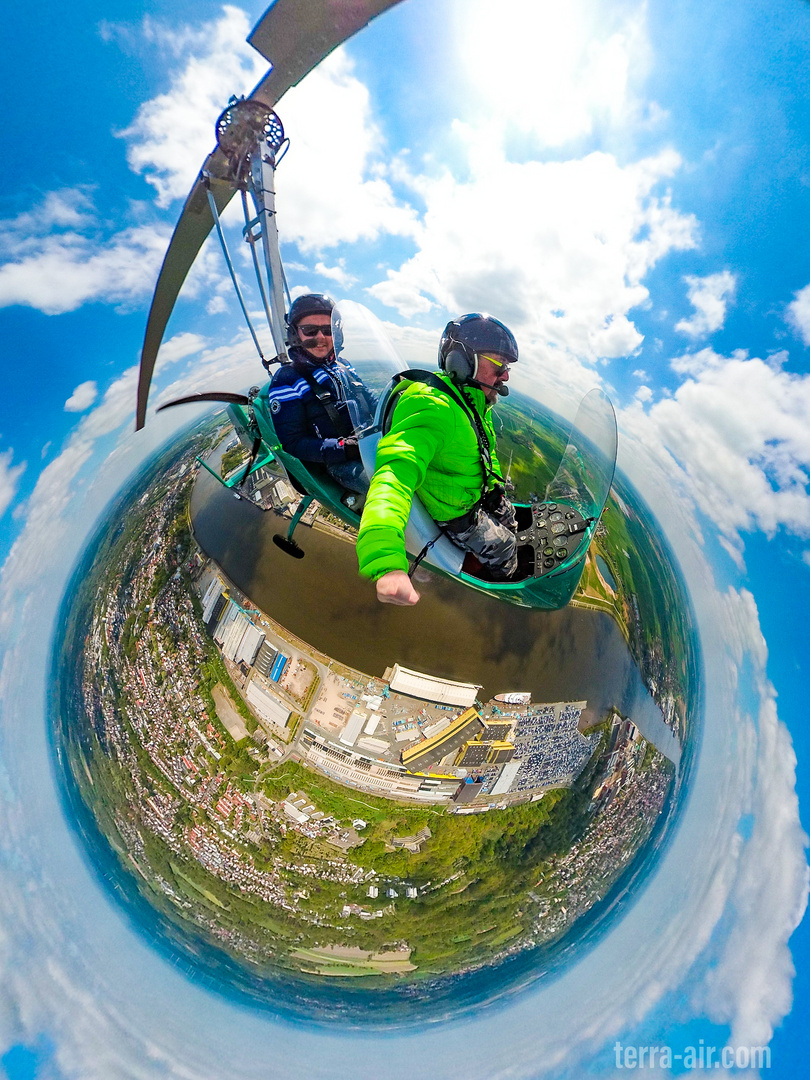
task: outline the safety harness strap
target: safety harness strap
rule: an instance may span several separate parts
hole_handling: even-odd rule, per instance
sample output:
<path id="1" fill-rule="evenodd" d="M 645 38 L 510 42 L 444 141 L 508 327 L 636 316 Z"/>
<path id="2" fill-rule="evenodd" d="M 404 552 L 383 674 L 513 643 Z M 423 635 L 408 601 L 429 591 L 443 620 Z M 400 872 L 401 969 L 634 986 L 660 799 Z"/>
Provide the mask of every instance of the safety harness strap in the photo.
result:
<path id="1" fill-rule="evenodd" d="M 462 392 L 458 392 L 438 377 L 434 372 L 418 369 L 410 369 L 396 375 L 393 380 L 397 386 L 403 382 L 413 382 L 427 385 L 444 393 L 453 399 L 459 406 L 467 417 L 476 436 L 485 477 L 490 477 L 499 483 L 503 483 L 503 477 L 493 469 L 491 451 L 481 421 L 472 405 L 466 400 Z M 398 394 L 392 394 L 388 402 L 382 428 L 385 433 L 389 424 L 390 414 Z"/>
<path id="2" fill-rule="evenodd" d="M 344 438 L 354 434 L 348 419 L 342 416 L 334 404 L 334 397 L 329 387 L 320 384 L 311 373 L 299 365 L 295 365 L 298 372 L 308 384 L 319 403 L 324 409 L 337 432 Z"/>

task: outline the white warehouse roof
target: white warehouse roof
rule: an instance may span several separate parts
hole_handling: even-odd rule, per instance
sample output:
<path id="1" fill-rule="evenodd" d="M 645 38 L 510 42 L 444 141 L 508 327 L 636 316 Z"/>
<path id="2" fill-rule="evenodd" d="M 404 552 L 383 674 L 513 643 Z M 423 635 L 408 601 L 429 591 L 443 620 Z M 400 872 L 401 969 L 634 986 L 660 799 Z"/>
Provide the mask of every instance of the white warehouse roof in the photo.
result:
<path id="1" fill-rule="evenodd" d="M 405 668 L 396 663 L 392 670 L 389 683 L 392 690 L 425 700 L 467 708 L 474 704 L 480 685 L 455 682 Z"/>
<path id="2" fill-rule="evenodd" d="M 255 660 L 261 645 L 265 639 L 265 634 L 251 623 L 248 622 L 241 641 L 234 657 L 234 662 L 238 664 L 243 659 L 247 665 L 252 666 Z"/>
<path id="3" fill-rule="evenodd" d="M 217 601 L 224 591 L 224 585 L 220 578 L 215 577 L 209 585 L 202 600 L 203 616 L 203 621 L 207 623 L 212 613 Z"/>
<path id="4" fill-rule="evenodd" d="M 287 725 L 291 712 L 268 691 L 261 684 L 257 679 L 253 678 L 248 683 L 245 696 L 248 702 L 254 709 L 258 716 L 279 728 L 283 728 Z"/>

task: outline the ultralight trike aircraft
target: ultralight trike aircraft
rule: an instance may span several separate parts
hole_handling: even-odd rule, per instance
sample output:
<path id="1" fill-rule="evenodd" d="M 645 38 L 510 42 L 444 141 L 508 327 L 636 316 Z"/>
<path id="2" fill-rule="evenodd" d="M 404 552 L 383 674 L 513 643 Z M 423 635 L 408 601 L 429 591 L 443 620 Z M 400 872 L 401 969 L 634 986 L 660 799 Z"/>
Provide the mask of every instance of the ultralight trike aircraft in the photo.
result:
<path id="1" fill-rule="evenodd" d="M 208 157 L 186 201 L 162 267 L 151 306 L 141 361 L 136 426 L 144 426 L 149 388 L 160 343 L 183 282 L 211 228 L 217 230 L 236 293 L 261 360 L 269 374 L 273 364 L 289 362 L 285 344 L 285 299 L 290 300 L 280 256 L 275 204 L 275 171 L 290 143 L 273 108 L 279 98 L 337 46 L 397 0 L 359 0 L 338 10 L 320 0 L 275 0 L 248 39 L 274 66 L 247 99 L 232 99 L 216 123 L 217 147 Z M 415 496 L 405 535 L 406 548 L 415 561 L 495 597 L 522 606 L 552 610 L 567 605 L 582 575 L 587 552 L 612 484 L 617 448 L 616 420 L 610 400 L 599 389 L 590 391 L 580 404 L 561 462 L 543 497 L 517 506 L 519 566 L 513 580 L 489 581 L 477 562 L 445 536 Z M 359 527 L 362 497 L 345 491 L 321 466 L 302 462 L 284 450 L 276 433 L 267 399 L 269 383 L 243 394 L 198 393 L 163 406 L 206 401 L 224 402 L 241 442 L 251 451 L 247 465 L 223 483 L 237 494 L 250 492 L 256 476 L 269 470 L 285 479 L 302 496 L 286 535 L 273 537 L 280 548 L 299 559 L 304 554 L 292 534 L 315 498 L 349 526 Z M 333 312 L 333 343 L 342 368 L 355 373 L 340 389 L 367 475 L 373 475 L 376 446 L 385 429 L 403 379 L 429 380 L 431 373 L 412 370 L 403 363 L 379 320 L 361 304 L 349 300 L 338 303 Z M 235 272 L 220 221 L 221 212 L 236 192 L 240 193 L 245 217 L 244 236 L 250 246 L 259 290 L 276 354 L 270 360 L 264 356 Z M 376 411 L 352 397 L 358 376 L 365 385 L 379 391 Z"/>

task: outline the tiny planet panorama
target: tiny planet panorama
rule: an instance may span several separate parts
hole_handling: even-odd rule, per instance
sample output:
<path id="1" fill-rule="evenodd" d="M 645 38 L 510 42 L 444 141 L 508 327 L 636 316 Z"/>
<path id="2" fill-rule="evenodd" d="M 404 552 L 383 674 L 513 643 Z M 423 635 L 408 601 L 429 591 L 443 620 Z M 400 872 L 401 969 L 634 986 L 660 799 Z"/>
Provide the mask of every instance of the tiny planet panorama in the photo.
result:
<path id="1" fill-rule="evenodd" d="M 602 932 L 653 870 L 685 792 L 699 721 L 699 648 L 683 580 L 656 522 L 626 480 L 618 476 L 572 604 L 562 612 L 523 611 L 428 574 L 417 609 L 385 612 L 356 573 L 353 532 L 315 503 L 299 533 L 307 558 L 292 561 L 269 541 L 296 509 L 297 495 L 277 474 L 253 475 L 251 494 L 269 513 L 236 499 L 200 468 L 199 458 L 225 475 L 244 465 L 244 452 L 223 412 L 190 429 L 152 459 L 116 501 L 88 545 L 66 593 L 53 660 L 53 744 L 65 800 L 95 869 L 148 939 L 195 980 L 264 1008 L 318 1022 L 397 1024 L 449 1017 L 549 975 Z M 532 399 L 517 395 L 499 409 L 514 485 L 525 494 L 544 479 L 528 461 L 546 460 L 550 477 L 565 430 Z"/>

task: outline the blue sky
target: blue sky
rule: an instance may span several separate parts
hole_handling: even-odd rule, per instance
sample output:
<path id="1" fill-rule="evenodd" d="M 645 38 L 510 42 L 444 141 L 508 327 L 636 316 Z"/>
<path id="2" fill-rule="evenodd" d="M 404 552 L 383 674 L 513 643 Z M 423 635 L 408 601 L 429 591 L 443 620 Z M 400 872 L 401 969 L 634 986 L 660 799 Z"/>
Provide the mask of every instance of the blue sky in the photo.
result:
<path id="1" fill-rule="evenodd" d="M 490 310 L 515 329 L 522 351 L 516 383 L 570 416 L 581 393 L 599 383 L 612 394 L 620 417 L 622 465 L 661 519 L 690 582 L 707 654 L 709 713 L 694 794 L 667 864 L 615 933 L 552 991 L 527 996 L 504 1013 L 503 1075 L 610 1074 L 613 1040 L 656 1042 L 772 1043 L 771 1077 L 798 1076 L 810 995 L 810 938 L 803 924 L 786 944 L 806 901 L 806 865 L 796 805 L 807 807 L 810 743 L 804 723 L 810 593 L 810 149 L 806 75 L 810 49 L 810 5 L 797 0 L 763 3 L 569 0 L 404 0 L 288 94 L 278 107 L 293 144 L 278 174 L 279 224 L 290 283 L 360 299 L 386 321 L 403 352 L 428 363 L 445 320 L 465 310 Z M 42 710 L 48 639 L 61 588 L 92 521 L 123 478 L 180 420 L 149 421 L 145 435 L 132 435 L 135 373 L 152 286 L 183 198 L 213 140 L 213 121 L 231 93 L 249 91 L 267 67 L 243 42 L 263 7 L 163 1 L 17 8 L 0 70 L 6 108 L 6 179 L 0 203 L 0 318 L 5 395 L 0 434 L 2 642 L 0 780 L 8 886 L 0 906 L 6 988 L 0 996 L 0 1066 L 10 1076 L 160 1076 L 181 1057 L 189 1076 L 207 1076 L 214 1060 L 188 1051 L 141 987 L 151 985 L 189 1021 L 204 1015 L 210 1033 L 239 1029 L 243 1037 L 227 1066 L 240 1077 L 272 1036 L 295 1061 L 295 1037 L 230 1011 L 163 968 L 127 931 L 74 852 L 53 793 L 42 791 L 45 750 Z M 193 388 L 241 388 L 260 376 L 216 250 L 205 250 L 180 300 L 158 363 L 153 401 Z M 350 1052 L 331 1036 L 313 1049 L 312 1070 L 347 1062 Z M 111 956 L 124 951 L 142 982 L 115 986 Z M 70 1019 L 79 1000 L 98 1023 L 91 1039 Z M 437 1051 L 428 1036 L 406 1043 L 414 1060 Z M 590 1025 L 571 1019 L 570 1000 L 589 1004 Z M 477 1037 L 499 1042 L 491 1019 L 481 1018 Z M 380 1051 L 369 1040 L 357 1052 L 369 1064 Z M 71 882 L 71 902 L 56 901 L 63 881 Z M 80 965 L 70 939 L 85 943 Z M 463 1046 L 458 1030 L 442 1045 Z M 536 1017 L 559 1017 L 555 1030 Z"/>

